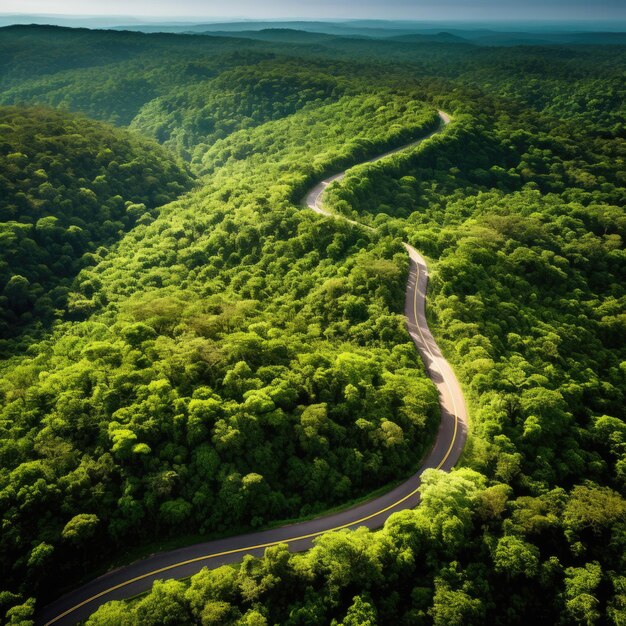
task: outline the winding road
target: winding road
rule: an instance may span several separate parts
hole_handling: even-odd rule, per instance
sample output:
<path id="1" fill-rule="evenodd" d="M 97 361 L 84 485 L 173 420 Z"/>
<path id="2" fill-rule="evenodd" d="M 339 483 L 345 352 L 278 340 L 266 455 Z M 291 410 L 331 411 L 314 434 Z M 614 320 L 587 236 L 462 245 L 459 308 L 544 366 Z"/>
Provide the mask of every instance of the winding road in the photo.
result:
<path id="1" fill-rule="evenodd" d="M 426 261 L 412 246 L 405 244 L 410 257 L 410 271 L 406 291 L 405 312 L 409 333 L 440 395 L 441 421 L 435 441 L 419 470 L 402 484 L 383 495 L 345 510 L 306 521 L 262 531 L 220 539 L 154 555 L 124 567 L 111 571 L 67 594 L 41 610 L 36 619 L 38 626 L 66 626 L 85 619 L 101 605 L 108 601 L 127 598 L 148 590 L 156 579 L 188 577 L 204 567 L 214 568 L 220 565 L 237 562 L 246 554 L 261 556 L 267 547 L 280 543 L 287 543 L 291 551 L 301 551 L 311 547 L 313 540 L 321 534 L 333 530 L 363 526 L 373 529 L 381 527 L 390 515 L 403 509 L 415 507 L 419 502 L 419 489 L 422 473 L 429 468 L 450 470 L 459 459 L 466 440 L 468 421 L 464 398 L 455 374 L 441 353 L 429 330 L 425 314 L 426 291 L 428 276 Z M 333 216 L 321 206 L 321 198 L 326 187 L 331 183 L 345 177 L 344 171 L 319 183 L 306 197 L 308 207 L 324 216 Z M 418 141 L 370 160 L 372 162 L 414 146 L 436 133 L 450 121 L 450 117 L 440 110 L 441 127 Z"/>

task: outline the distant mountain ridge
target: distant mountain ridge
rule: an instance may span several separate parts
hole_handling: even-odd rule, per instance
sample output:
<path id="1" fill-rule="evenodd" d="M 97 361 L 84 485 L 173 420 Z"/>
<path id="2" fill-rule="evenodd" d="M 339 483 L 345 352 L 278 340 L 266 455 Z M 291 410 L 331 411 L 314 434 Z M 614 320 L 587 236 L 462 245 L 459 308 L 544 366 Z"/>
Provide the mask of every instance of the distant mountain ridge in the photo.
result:
<path id="1" fill-rule="evenodd" d="M 500 24 L 424 22 L 373 20 L 299 20 L 177 21 L 143 22 L 139 19 L 120 16 L 68 18 L 63 16 L 15 15 L 0 15 L 0 27 L 16 24 L 40 24 L 87 28 L 136 31 L 153 33 L 199 34 L 217 36 L 232 36 L 264 40 L 270 39 L 287 41 L 288 33 L 303 32 L 338 37 L 392 39 L 396 41 L 415 42 L 468 43 L 503 46 L 518 45 L 599 45 L 603 44 L 626 45 L 626 24 L 606 22 L 559 24 L 526 24 L 518 23 Z"/>

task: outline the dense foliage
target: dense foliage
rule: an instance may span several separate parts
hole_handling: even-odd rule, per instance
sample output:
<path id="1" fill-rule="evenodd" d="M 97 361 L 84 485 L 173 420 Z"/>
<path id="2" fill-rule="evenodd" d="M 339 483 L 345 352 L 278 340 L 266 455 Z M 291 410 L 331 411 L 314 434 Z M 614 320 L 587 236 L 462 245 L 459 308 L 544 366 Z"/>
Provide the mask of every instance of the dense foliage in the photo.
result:
<path id="1" fill-rule="evenodd" d="M 48 322 L 64 310 L 71 281 L 81 269 L 93 265 L 106 254 L 106 248 L 139 221 L 149 219 L 152 210 L 178 196 L 190 183 L 190 177 L 167 152 L 155 145 L 129 134 L 83 118 L 39 108 L 0 107 L 0 127 L 2 134 L 0 155 L 0 338 L 12 336 L 31 321 Z"/>
<path id="2" fill-rule="evenodd" d="M 411 98 L 384 93 L 349 97 L 220 140 L 205 153 L 201 167 L 212 175 L 199 190 L 145 217 L 100 261 L 79 271 L 68 298 L 67 313 L 76 321 L 59 324 L 47 338 L 29 347 L 29 356 L 5 361 L 0 384 L 3 393 L 2 490 L 3 515 L 2 566 L 7 578 L 31 588 L 54 591 L 61 571 L 70 576 L 93 567 L 110 550 L 183 532 L 219 533 L 313 512 L 365 493 L 411 471 L 430 440 L 438 415 L 436 391 L 424 376 L 400 314 L 407 264 L 399 242 L 382 240 L 333 220 L 320 221 L 289 202 L 302 195 L 306 183 L 331 168 L 411 139 L 436 124 L 436 112 Z"/>
<path id="3" fill-rule="evenodd" d="M 347 79 L 336 78 L 317 67 L 302 68 L 302 63 L 261 61 L 253 65 L 238 66 L 231 70 L 221 72 L 217 77 L 173 90 L 165 96 L 152 100 L 144 106 L 133 120 L 131 127 L 144 132 L 196 162 L 202 159 L 208 147 L 215 141 L 226 137 L 235 130 L 256 125 L 274 119 L 279 119 L 295 112 L 306 104 L 317 105 L 337 99 L 346 89 Z"/>
<path id="4" fill-rule="evenodd" d="M 557 488 L 537 497 L 515 497 L 511 488 L 503 483 L 489 484 L 483 475 L 466 467 L 447 475 L 430 469 L 423 478 L 421 506 L 392 516 L 382 531 L 373 534 L 365 529 L 324 534 L 309 553 L 292 556 L 283 545 L 268 548 L 262 560 L 246 557 L 238 570 L 226 566 L 210 571 L 204 569 L 189 580 L 156 582 L 149 594 L 130 603 L 111 602 L 99 609 L 87 622 L 88 626 L 184 624 L 220 625 L 229 624 L 262 626 L 269 625 L 342 624 L 346 626 L 385 624 L 455 626 L 490 624 L 524 624 L 530 615 L 536 624 L 594 624 L 605 614 L 609 623 L 622 624 L 624 612 L 624 575 L 614 571 L 612 584 L 604 584 L 599 558 L 606 559 L 607 544 L 599 545 L 599 540 L 614 541 L 607 550 L 616 562 L 624 553 L 617 540 L 626 509 L 623 499 L 607 488 L 578 486 L 569 495 Z M 565 565 L 575 550 L 581 557 L 576 565 Z"/>
<path id="5" fill-rule="evenodd" d="M 401 312 L 407 264 L 401 241 L 408 240 L 432 259 L 429 315 L 438 340 L 463 381 L 472 410 L 472 431 L 463 467 L 447 475 L 433 470 L 424 478 L 421 507 L 392 517 L 382 532 L 342 532 L 323 537 L 308 555 L 290 555 L 283 547 L 271 547 L 263 559 L 156 585 L 144 599 L 104 606 L 89 620 L 90 626 L 114 624 L 476 624 L 624 624 L 626 619 L 626 429 L 623 412 L 626 390 L 624 214 L 624 54 L 623 47 L 489 48 L 333 39 L 319 47 L 206 38 L 93 33 L 93 51 L 110 39 L 121 43 L 113 56 L 97 61 L 85 32 L 11 29 L 2 34 L 12 51 L 3 102 L 25 100 L 69 107 L 140 130 L 191 160 L 202 187 L 141 220 L 95 265 L 83 268 L 71 286 L 65 321 L 29 349 L 28 358 L 17 355 L 2 364 L 2 569 L 10 591 L 0 595 L 13 623 L 29 619 L 33 595 L 45 598 L 56 591 L 56 579 L 83 558 L 177 533 L 243 529 L 344 501 L 407 473 L 427 445 L 437 420 L 437 399 L 408 340 Z M 297 203 L 309 185 L 329 172 L 406 141 L 435 126 L 434 108 L 419 103 L 426 99 L 454 114 L 450 127 L 417 149 L 355 168 L 325 196 L 329 208 L 377 227 L 374 232 L 300 211 Z M 103 92 L 89 95 L 97 75 L 120 85 L 123 78 L 155 85 L 139 102 L 122 86 L 119 106 Z M 32 45 L 44 50 L 70 40 L 86 54 L 80 70 L 73 52 L 51 63 L 33 60 Z M 146 39 L 161 46 L 163 59 L 145 51 Z M 29 63 L 36 78 L 24 78 Z"/>

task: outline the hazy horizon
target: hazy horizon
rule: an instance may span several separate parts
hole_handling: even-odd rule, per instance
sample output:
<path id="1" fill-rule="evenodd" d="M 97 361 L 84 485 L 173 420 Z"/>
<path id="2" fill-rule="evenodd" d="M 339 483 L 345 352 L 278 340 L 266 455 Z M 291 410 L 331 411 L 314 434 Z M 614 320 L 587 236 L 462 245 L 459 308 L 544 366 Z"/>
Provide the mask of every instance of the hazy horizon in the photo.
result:
<path id="1" fill-rule="evenodd" d="M 172 16 L 103 15 L 99 14 L 89 15 L 0 12 L 0 27 L 31 24 L 85 28 L 118 28 L 127 26 L 131 28 L 167 26 L 181 28 L 201 25 L 242 24 L 242 30 L 246 30 L 246 25 L 267 23 L 269 27 L 276 24 L 311 23 L 324 23 L 350 26 L 359 23 L 367 29 L 369 23 L 373 27 L 392 30 L 403 28 L 409 28 L 413 30 L 464 30 L 471 31 L 488 30 L 508 32 L 554 32 L 626 32 L 626 20 L 575 20 L 535 20 L 469 19 L 462 20 L 428 19 L 421 20 L 411 19 L 398 19 L 306 17 L 257 17 L 235 16 L 214 17 Z"/>
<path id="2" fill-rule="evenodd" d="M 529 0 L 523 4 L 509 0 L 480 0 L 470 5 L 462 0 L 417 1 L 413 0 L 387 0 L 384 4 L 378 0 L 318 0 L 313 7 L 299 0 L 277 0 L 262 2 L 251 0 L 233 0 L 226 4 L 213 1 L 195 0 L 94 0 L 87 5 L 80 0 L 5 0 L 1 15 L 8 17 L 46 17 L 84 19 L 147 21 L 177 21 L 184 22 L 268 20 L 354 20 L 364 19 L 466 23 L 524 23 L 529 25 L 543 23 L 571 23 L 626 22 L 626 4 L 619 0 L 602 0 L 591 5 L 584 0 Z"/>

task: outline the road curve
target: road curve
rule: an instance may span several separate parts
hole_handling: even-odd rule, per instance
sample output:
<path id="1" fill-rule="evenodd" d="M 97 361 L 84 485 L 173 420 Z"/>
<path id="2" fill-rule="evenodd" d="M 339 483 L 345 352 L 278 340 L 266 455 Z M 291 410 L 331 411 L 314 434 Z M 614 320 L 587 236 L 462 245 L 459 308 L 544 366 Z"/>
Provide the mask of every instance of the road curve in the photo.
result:
<path id="1" fill-rule="evenodd" d="M 246 554 L 261 556 L 267 547 L 280 543 L 287 543 L 291 551 L 301 551 L 311 547 L 314 538 L 328 531 L 365 526 L 371 529 L 381 527 L 391 514 L 417 505 L 420 498 L 418 491 L 422 473 L 429 468 L 450 470 L 459 459 L 466 440 L 468 420 L 464 398 L 455 374 L 442 355 L 429 330 L 425 315 L 425 306 L 428 275 L 425 260 L 411 245 L 405 244 L 410 257 L 410 269 L 406 292 L 405 311 L 409 333 L 424 363 L 429 376 L 436 385 L 440 395 L 441 421 L 435 441 L 419 470 L 402 484 L 381 496 L 340 512 L 277 528 L 212 541 L 154 555 L 108 573 L 67 594 L 41 610 L 35 619 L 38 626 L 67 626 L 85 619 L 101 605 L 112 600 L 128 598 L 149 589 L 154 581 L 159 579 L 188 577 L 204 567 L 214 568 L 220 565 L 237 562 Z M 320 202 L 324 189 L 332 182 L 343 178 L 343 172 L 323 181 L 307 194 L 306 203 L 312 210 L 327 216 L 331 214 L 324 210 Z M 375 161 L 418 144 L 439 131 L 437 130 L 418 141 L 370 160 Z M 450 117 L 440 110 L 441 127 L 449 123 Z"/>

